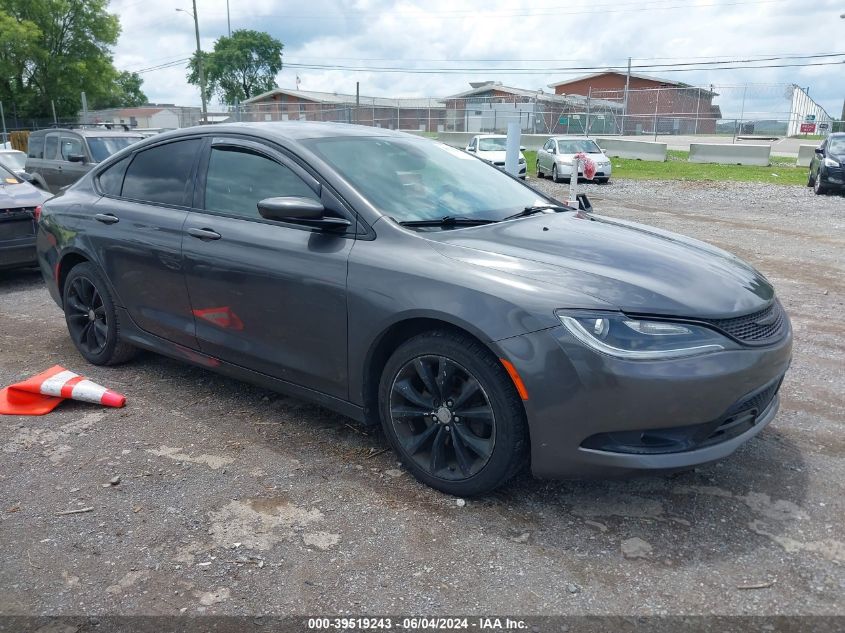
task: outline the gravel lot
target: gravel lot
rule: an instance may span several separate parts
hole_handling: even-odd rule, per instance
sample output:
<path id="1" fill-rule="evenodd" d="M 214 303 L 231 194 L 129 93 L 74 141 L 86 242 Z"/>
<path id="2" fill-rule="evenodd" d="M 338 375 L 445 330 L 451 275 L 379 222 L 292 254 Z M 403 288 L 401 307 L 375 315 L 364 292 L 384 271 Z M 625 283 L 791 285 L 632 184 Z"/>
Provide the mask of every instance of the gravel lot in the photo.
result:
<path id="1" fill-rule="evenodd" d="M 148 354 L 116 369 L 87 366 L 69 342 L 62 316 L 34 272 L 0 273 L 0 384 L 8 384 L 58 363 L 128 395 L 123 411 L 67 402 L 47 417 L 0 417 L 0 614 L 363 614 L 845 614 L 845 443 L 842 432 L 845 386 L 845 197 L 815 197 L 809 189 L 746 183 L 616 182 L 587 188 L 599 213 L 645 222 L 704 239 L 750 260 L 772 280 L 794 322 L 795 360 L 782 389 L 782 410 L 769 428 L 726 461 L 687 473 L 614 482 L 542 482 L 525 475 L 492 497 L 464 502 L 422 487 L 396 464 L 380 435 L 315 406 Z M 566 186 L 532 181 L 563 196 Z M 90 513 L 56 516 L 57 512 L 88 507 Z"/>

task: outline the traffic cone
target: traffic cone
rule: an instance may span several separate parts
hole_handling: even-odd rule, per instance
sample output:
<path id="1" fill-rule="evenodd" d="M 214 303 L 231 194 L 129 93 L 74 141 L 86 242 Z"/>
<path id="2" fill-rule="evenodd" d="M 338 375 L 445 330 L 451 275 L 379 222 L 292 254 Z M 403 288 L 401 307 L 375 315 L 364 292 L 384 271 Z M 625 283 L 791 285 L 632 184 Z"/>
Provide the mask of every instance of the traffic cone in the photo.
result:
<path id="1" fill-rule="evenodd" d="M 0 414 L 15 415 L 43 415 L 50 412 L 65 399 L 71 399 L 114 407 L 123 407 L 125 403 L 125 396 L 101 386 L 84 377 L 57 365 L 42 373 L 0 390 Z"/>

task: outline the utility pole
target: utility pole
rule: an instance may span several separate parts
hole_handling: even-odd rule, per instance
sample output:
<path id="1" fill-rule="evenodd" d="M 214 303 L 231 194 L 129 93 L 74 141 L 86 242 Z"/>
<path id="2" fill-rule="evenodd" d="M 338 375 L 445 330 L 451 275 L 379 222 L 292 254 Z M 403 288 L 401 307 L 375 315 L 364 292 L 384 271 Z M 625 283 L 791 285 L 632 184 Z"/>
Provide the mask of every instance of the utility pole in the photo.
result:
<path id="1" fill-rule="evenodd" d="M 184 9 L 177 8 L 176 11 L 187 13 L 193 17 L 195 26 L 196 48 L 198 71 L 200 83 L 202 111 L 201 124 L 207 123 L 207 111 L 206 84 L 200 39 L 197 10 L 196 5 L 196 0 L 192 0 L 193 8 L 192 13 Z"/>
<path id="2" fill-rule="evenodd" d="M 228 36 L 231 37 L 231 24 L 230 15 L 229 0 L 227 0 L 226 4 L 227 14 L 227 22 Z"/>

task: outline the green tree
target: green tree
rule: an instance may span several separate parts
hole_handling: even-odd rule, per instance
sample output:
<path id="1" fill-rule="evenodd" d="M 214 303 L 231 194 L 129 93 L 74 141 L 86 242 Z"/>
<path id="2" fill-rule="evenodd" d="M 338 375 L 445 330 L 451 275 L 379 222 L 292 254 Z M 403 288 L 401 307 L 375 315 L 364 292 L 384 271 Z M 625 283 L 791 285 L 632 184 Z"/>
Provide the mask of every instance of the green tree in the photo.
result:
<path id="1" fill-rule="evenodd" d="M 215 43 L 213 51 L 202 55 L 208 96 L 216 93 L 225 104 L 244 100 L 277 87 L 275 78 L 282 68 L 282 42 L 263 32 L 251 30 L 235 30 L 230 37 L 220 37 Z M 190 62 L 188 80 L 192 85 L 200 86 L 196 52 Z"/>
<path id="2" fill-rule="evenodd" d="M 33 22 L 25 20 L 19 21 L 0 10 L 0 100 L 8 103 L 16 99 L 24 101 L 28 100 L 25 78 L 29 69 L 29 65 L 37 48 L 37 44 L 41 34 L 38 28 Z"/>
<path id="3" fill-rule="evenodd" d="M 85 92 L 92 107 L 111 102 L 123 95 L 136 99 L 142 96 L 139 83 L 134 85 L 136 77 L 126 77 L 114 68 L 110 48 L 116 44 L 120 29 L 118 18 L 107 11 L 108 0 L 0 0 L 0 47 L 4 61 L 0 62 L 0 69 L 4 73 L 0 78 L 0 90 L 8 89 L 20 112 L 32 117 L 48 117 L 52 115 L 51 101 L 55 102 L 57 115 L 61 117 L 74 117 L 81 107 L 80 92 Z M 17 34 L 24 35 L 25 49 L 15 56 L 6 54 L 9 38 L 2 32 L 12 30 L 12 22 L 17 23 Z M 10 66 L 7 62 L 9 56 L 15 60 Z M 6 75 L 7 65 L 12 71 Z"/>
<path id="4" fill-rule="evenodd" d="M 126 71 L 118 72 L 114 85 L 113 91 L 104 99 L 91 105 L 93 109 L 103 108 L 124 107 L 136 107 L 148 103 L 147 97 L 142 90 L 142 79 L 137 73 L 133 73 Z"/>

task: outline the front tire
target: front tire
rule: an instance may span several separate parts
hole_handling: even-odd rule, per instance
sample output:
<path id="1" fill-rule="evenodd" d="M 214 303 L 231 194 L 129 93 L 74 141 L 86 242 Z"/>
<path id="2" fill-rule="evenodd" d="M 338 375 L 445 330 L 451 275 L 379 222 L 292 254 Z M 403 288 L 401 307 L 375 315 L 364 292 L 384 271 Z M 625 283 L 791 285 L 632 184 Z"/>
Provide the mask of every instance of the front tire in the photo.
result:
<path id="1" fill-rule="evenodd" d="M 558 183 L 560 183 L 562 180 L 559 176 L 556 165 L 553 166 L 552 174 L 552 178 L 553 182 Z"/>
<path id="2" fill-rule="evenodd" d="M 113 300 L 105 282 L 92 263 L 81 263 L 71 269 L 65 282 L 63 294 L 63 303 L 66 322 L 72 341 L 82 356 L 89 362 L 95 365 L 114 365 L 127 361 L 136 354 L 136 348 L 120 340 L 118 319 Z"/>
<path id="3" fill-rule="evenodd" d="M 815 178 L 813 184 L 813 190 L 816 195 L 824 195 L 828 193 L 828 187 L 822 183 L 821 173 L 818 173 Z"/>
<path id="4" fill-rule="evenodd" d="M 383 429 L 393 449 L 407 469 L 422 483 L 449 494 L 468 497 L 487 493 L 502 485 L 527 463 L 527 427 L 522 404 L 511 380 L 501 363 L 487 348 L 467 335 L 440 330 L 420 334 L 399 346 L 385 365 L 379 387 L 379 408 Z"/>

